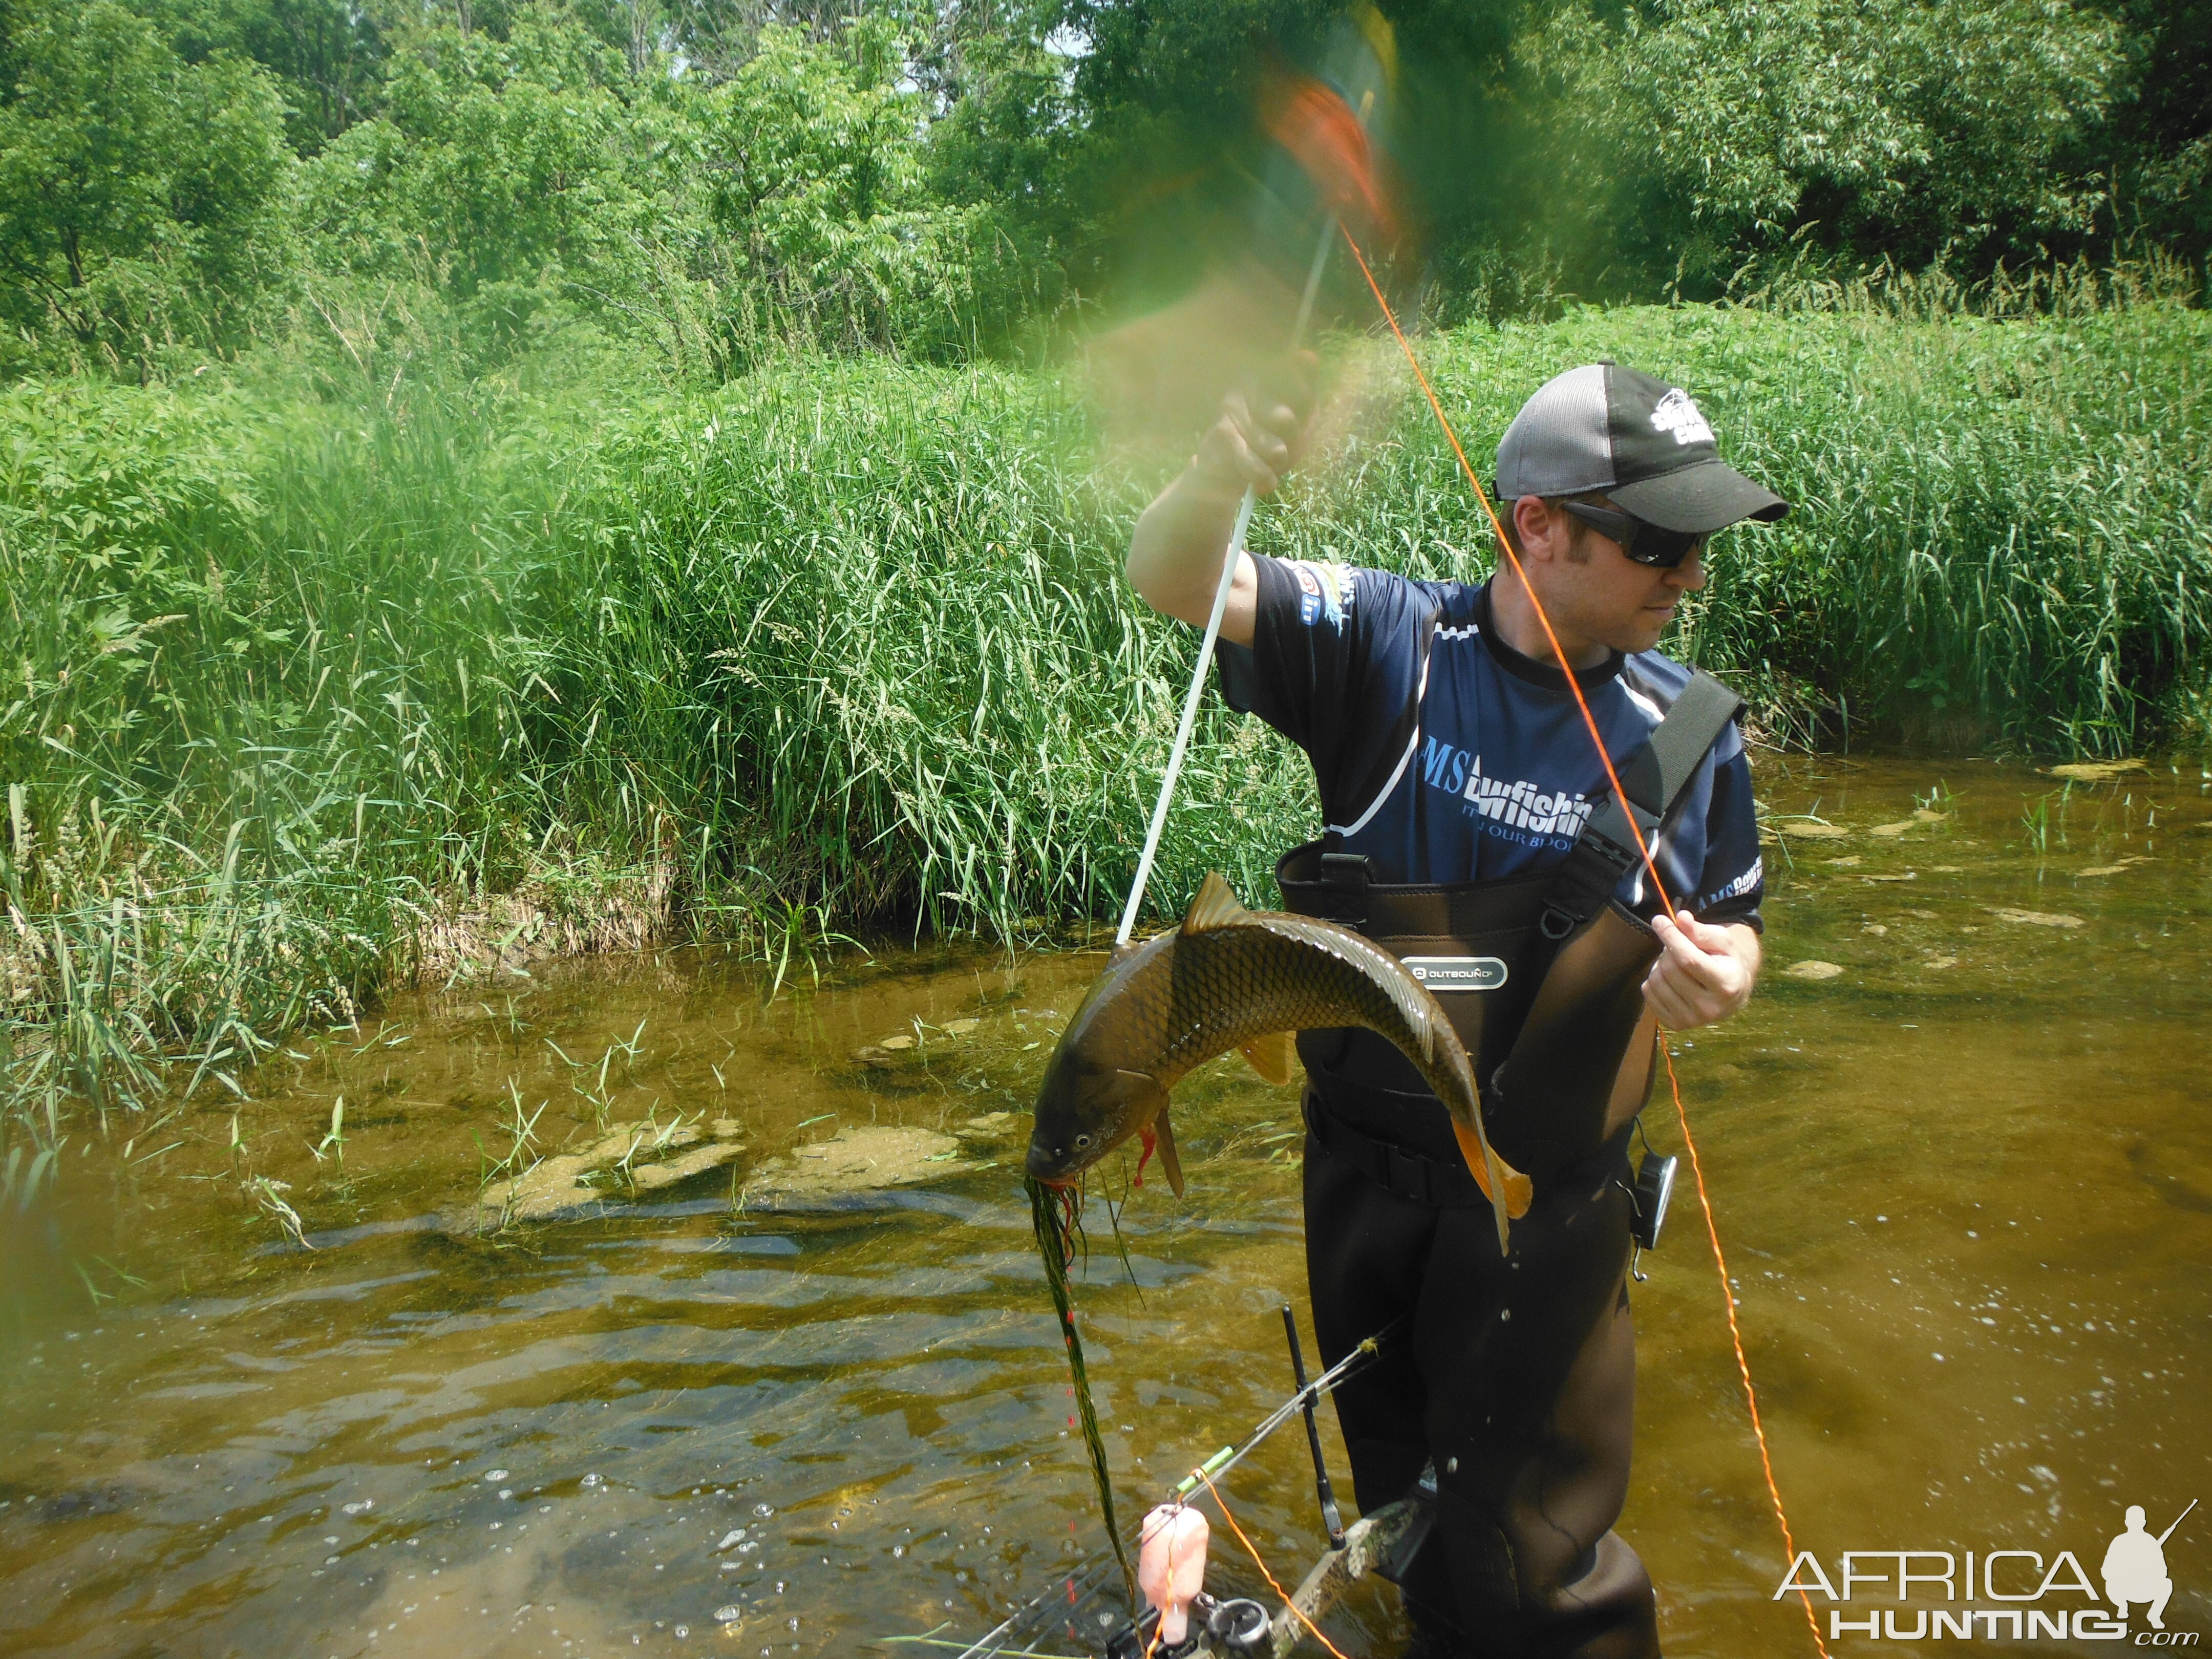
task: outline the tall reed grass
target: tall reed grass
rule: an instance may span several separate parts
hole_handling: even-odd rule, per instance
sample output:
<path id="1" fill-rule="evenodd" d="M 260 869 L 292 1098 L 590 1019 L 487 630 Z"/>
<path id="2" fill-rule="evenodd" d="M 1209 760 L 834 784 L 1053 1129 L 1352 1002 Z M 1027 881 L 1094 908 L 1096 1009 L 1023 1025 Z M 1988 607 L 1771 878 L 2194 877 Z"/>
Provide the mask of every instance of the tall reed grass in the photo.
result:
<path id="1" fill-rule="evenodd" d="M 20 1200 L 85 1102 L 105 1112 L 242 1084 L 239 1069 L 290 1025 L 346 1018 L 396 976 L 504 972 L 535 951 L 638 944 L 682 928 L 789 949 L 793 927 L 921 927 L 1018 935 L 1112 912 L 1129 876 L 1196 641 L 1137 606 L 1117 574 L 1127 532 L 1160 470 L 1102 460 L 1084 402 L 1066 383 L 1000 368 L 922 369 L 877 362 L 795 363 L 703 393 L 641 386 L 602 366 L 524 383 L 448 383 L 427 372 L 310 377 L 283 363 L 215 383 L 135 388 L 64 380 L 0 392 L 0 1176 Z M 1784 308 L 1620 310 L 1427 337 L 1419 346 L 1474 455 L 1485 454 L 1526 393 L 1559 368 L 1607 355 L 1692 388 L 1735 460 L 1798 504 L 1781 526 L 1731 532 L 1677 647 L 1740 679 L 1772 729 L 1809 740 L 1869 728 L 1931 741 L 2101 752 L 2203 736 L 2212 570 L 2212 324 L 2181 302 L 2112 289 L 2052 313 L 2003 320 L 1844 297 Z M 1370 341 L 1345 341 L 1322 451 L 1255 528 L 1257 547 L 1472 578 L 1487 568 L 1486 528 L 1399 365 Z M 1257 897 L 1275 851 L 1310 826 L 1310 791 L 1299 757 L 1217 705 L 1203 720 L 1152 890 L 1166 912 L 1212 867 Z"/>

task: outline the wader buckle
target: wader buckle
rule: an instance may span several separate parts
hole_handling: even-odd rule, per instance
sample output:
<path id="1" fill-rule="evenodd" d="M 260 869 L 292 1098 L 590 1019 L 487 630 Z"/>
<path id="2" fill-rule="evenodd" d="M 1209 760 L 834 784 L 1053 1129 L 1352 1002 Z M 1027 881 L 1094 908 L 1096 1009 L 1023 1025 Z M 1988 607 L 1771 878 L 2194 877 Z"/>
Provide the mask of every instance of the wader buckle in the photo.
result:
<path id="1" fill-rule="evenodd" d="M 1542 938 L 1554 945 L 1563 942 L 1576 927 L 1601 909 L 1629 872 L 1641 861 L 1632 845 L 1639 830 L 1649 845 L 1662 820 L 1632 800 L 1625 804 L 1607 798 L 1585 823 L 1560 871 L 1538 923 Z"/>
<path id="2" fill-rule="evenodd" d="M 1370 1137 L 1328 1112 L 1316 1089 L 1309 1091 L 1301 1107 L 1307 1128 L 1328 1155 L 1397 1195 L 1431 1208 L 1479 1208 L 1487 1204 L 1476 1181 L 1463 1162 L 1443 1163 L 1393 1142 Z"/>
<path id="3" fill-rule="evenodd" d="M 1330 920 L 1358 929 L 1366 921 L 1367 889 L 1372 876 L 1367 855 L 1324 851 L 1319 857 L 1321 886 L 1332 896 Z"/>

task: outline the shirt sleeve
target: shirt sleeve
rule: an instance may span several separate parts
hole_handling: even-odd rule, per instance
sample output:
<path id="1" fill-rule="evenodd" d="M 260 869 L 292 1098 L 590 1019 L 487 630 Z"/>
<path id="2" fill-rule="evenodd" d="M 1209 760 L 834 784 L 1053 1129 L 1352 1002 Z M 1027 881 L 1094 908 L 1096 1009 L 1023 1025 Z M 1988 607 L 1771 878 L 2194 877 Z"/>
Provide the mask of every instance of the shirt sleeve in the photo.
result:
<path id="1" fill-rule="evenodd" d="M 1419 627 L 1432 605 L 1413 584 L 1391 573 L 1255 554 L 1257 590 L 1253 645 L 1219 647 L 1222 692 L 1231 708 L 1255 714 L 1304 748 L 1312 761 L 1325 812 L 1334 822 L 1371 767 L 1378 733 L 1388 733 L 1414 704 L 1418 689 Z"/>
<path id="2" fill-rule="evenodd" d="M 1708 924 L 1742 923 L 1762 932 L 1763 868 L 1748 763 L 1740 738 L 1731 728 L 1723 743 L 1735 751 L 1724 759 L 1717 757 L 1707 820 L 1706 852 L 1691 911 Z"/>

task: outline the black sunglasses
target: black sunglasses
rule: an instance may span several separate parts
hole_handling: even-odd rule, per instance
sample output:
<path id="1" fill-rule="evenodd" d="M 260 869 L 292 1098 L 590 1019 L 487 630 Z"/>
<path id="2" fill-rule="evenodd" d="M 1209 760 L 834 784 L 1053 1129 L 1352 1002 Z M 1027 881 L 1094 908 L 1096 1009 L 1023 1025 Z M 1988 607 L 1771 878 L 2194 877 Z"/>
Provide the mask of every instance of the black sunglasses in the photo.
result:
<path id="1" fill-rule="evenodd" d="M 1691 556 L 1701 555 L 1712 532 L 1685 532 L 1664 529 L 1617 510 L 1570 500 L 1559 503 L 1565 511 L 1618 544 L 1627 558 L 1641 565 L 1659 569 L 1675 569 Z"/>

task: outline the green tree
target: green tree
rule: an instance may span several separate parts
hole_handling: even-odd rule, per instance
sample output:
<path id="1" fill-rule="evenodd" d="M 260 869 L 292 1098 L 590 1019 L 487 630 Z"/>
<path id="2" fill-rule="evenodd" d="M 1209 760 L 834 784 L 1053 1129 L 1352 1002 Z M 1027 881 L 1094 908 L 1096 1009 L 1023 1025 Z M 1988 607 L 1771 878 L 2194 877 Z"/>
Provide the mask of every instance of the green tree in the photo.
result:
<path id="1" fill-rule="evenodd" d="M 644 289 L 651 244 L 685 216 L 678 170 L 683 134 L 652 96 L 653 82 L 633 81 L 621 56 L 557 8 L 532 5 L 518 11 L 505 38 L 446 25 L 404 36 L 394 52 L 381 114 L 335 139 L 307 170 L 305 213 L 321 268 L 362 276 L 425 280 L 458 301 L 485 351 L 506 351 L 527 330 L 634 299 Z"/>
<path id="2" fill-rule="evenodd" d="M 1666 0 L 1649 16 L 1632 9 L 1607 21 L 1576 0 L 1516 44 L 1527 131 L 1524 231 L 1571 251 L 1574 268 L 1600 292 L 1646 290 L 1668 278 L 1711 291 L 1742 260 L 1802 235 L 1855 263 L 1887 257 L 1913 267 L 1945 257 L 1970 266 L 2087 236 L 2108 200 L 2106 179 L 2078 159 L 2124 81 L 2119 31 L 2103 15 L 2057 0 Z"/>
<path id="3" fill-rule="evenodd" d="M 6 100 L 0 104 L 0 315 L 21 338 L 69 341 L 80 349 L 134 361 L 176 339 L 219 346 L 234 340 L 258 295 L 282 269 L 277 237 L 291 155 L 283 140 L 283 104 L 272 78 L 258 65 L 224 53 L 187 65 L 143 18 L 110 0 L 15 0 L 5 20 Z"/>
<path id="4" fill-rule="evenodd" d="M 374 10 L 356 0 L 225 0 L 231 15 L 235 48 L 278 75 L 285 87 L 291 112 L 289 131 L 295 148 L 309 155 L 373 112 L 378 96 L 380 70 L 387 48 Z"/>
<path id="5" fill-rule="evenodd" d="M 957 344 L 975 326 L 971 214 L 944 204 L 928 189 L 919 95 L 899 86 L 905 63 L 887 23 L 876 18 L 858 22 L 825 43 L 777 25 L 762 30 L 754 58 L 701 101 L 707 212 L 726 246 L 731 274 L 750 314 L 781 330 L 840 346 L 897 345 L 928 352 Z"/>
<path id="6" fill-rule="evenodd" d="M 1066 230 L 1077 282 L 1093 294 L 1135 301 L 1174 289 L 1252 238 L 1255 184 L 1269 172 L 1269 150 L 1257 113 L 1267 77 L 1319 62 L 1346 7 L 1329 0 L 1067 0 L 1067 28 L 1087 46 L 1074 68 L 1072 119 L 1053 135 L 1063 195 L 1083 206 L 1083 222 Z M 1401 205 L 1421 246 L 1432 250 L 1493 234 L 1499 211 L 1509 52 L 1528 9 L 1524 0 L 1381 0 L 1395 42 L 1396 82 L 1382 122 Z M 1355 280 L 1339 297 L 1366 316 Z"/>
<path id="7" fill-rule="evenodd" d="M 390 0 L 125 0 L 187 64 L 198 64 L 223 52 L 258 62 L 276 77 L 288 105 L 288 136 L 295 150 L 309 154 L 374 109 L 386 47 L 382 15 Z"/>
<path id="8" fill-rule="evenodd" d="M 2113 10 L 2125 33 L 2136 84 L 2112 121 L 2112 165 L 2119 197 L 2116 215 L 2120 230 L 2170 246 L 2199 262 L 2212 258 L 2212 0 L 2119 0 Z"/>

